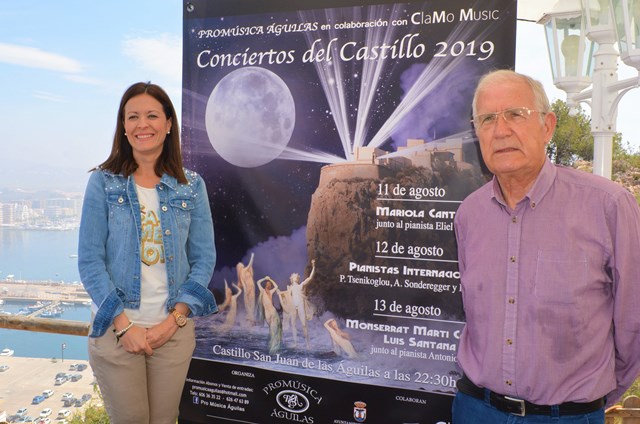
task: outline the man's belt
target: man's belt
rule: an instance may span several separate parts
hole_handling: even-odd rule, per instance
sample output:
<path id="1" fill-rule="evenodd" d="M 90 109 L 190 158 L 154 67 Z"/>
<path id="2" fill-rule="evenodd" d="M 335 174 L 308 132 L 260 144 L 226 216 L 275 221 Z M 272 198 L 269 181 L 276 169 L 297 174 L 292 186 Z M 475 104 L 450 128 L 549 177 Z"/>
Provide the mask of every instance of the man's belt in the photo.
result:
<path id="1" fill-rule="evenodd" d="M 534 404 L 522 399 L 515 398 L 493 392 L 489 392 L 489 403 L 498 410 L 520 416 L 531 415 L 552 415 L 552 406 Z M 568 402 L 558 405 L 559 415 L 578 415 L 592 413 L 604 407 L 606 402 L 605 397 L 586 403 L 580 403 Z M 467 395 L 483 400 L 485 399 L 485 389 L 477 386 L 464 375 L 457 383 L 458 391 Z"/>

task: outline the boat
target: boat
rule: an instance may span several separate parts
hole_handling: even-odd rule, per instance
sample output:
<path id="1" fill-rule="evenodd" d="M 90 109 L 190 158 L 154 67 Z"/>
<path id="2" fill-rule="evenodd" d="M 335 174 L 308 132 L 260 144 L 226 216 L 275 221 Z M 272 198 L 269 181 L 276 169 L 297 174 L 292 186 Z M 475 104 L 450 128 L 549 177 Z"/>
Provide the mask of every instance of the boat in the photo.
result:
<path id="1" fill-rule="evenodd" d="M 40 309 L 46 306 L 46 304 L 40 301 L 39 301 L 35 303 L 37 304 L 28 305 L 27 308 L 27 309 L 31 311 L 35 311 Z"/>
<path id="2" fill-rule="evenodd" d="M 40 316 L 44 318 L 54 318 L 59 317 L 62 315 L 63 309 L 59 307 L 55 307 L 55 308 L 48 309 L 42 312 Z"/>
<path id="3" fill-rule="evenodd" d="M 13 356 L 14 352 L 14 350 L 7 348 L 6 348 L 1 351 L 0 352 L 0 356 Z"/>

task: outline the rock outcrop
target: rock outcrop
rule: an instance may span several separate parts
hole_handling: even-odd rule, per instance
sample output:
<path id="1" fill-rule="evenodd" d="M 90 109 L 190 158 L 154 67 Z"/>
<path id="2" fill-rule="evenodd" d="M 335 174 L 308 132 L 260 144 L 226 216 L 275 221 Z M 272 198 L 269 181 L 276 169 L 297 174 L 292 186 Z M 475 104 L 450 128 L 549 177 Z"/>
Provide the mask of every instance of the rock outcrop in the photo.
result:
<path id="1" fill-rule="evenodd" d="M 416 290 L 402 287 L 405 277 L 401 272 L 403 265 L 422 268 L 452 270 L 458 268 L 455 264 L 444 262 L 438 264 L 392 258 L 391 256 L 407 256 L 407 247 L 437 247 L 443 249 L 445 259 L 455 260 L 457 255 L 453 230 L 415 229 L 404 229 L 408 221 L 423 226 L 433 220 L 428 216 L 431 209 L 455 211 L 458 204 L 408 201 L 397 200 L 398 196 L 379 196 L 380 187 L 430 188 L 437 187 L 444 190 L 445 196 L 441 200 L 460 200 L 486 181 L 479 171 L 450 169 L 433 172 L 424 168 L 407 167 L 390 176 L 382 179 L 350 178 L 350 174 L 335 178 L 318 188 L 313 195 L 307 225 L 307 243 L 308 257 L 316 260 L 316 276 L 313 284 L 307 285 L 307 293 L 321 311 L 327 310 L 340 317 L 371 317 L 371 312 L 376 299 L 393 299 L 402 302 L 416 296 Z M 401 215 L 406 212 L 406 216 L 384 216 L 377 213 L 377 207 L 387 207 Z M 425 297 L 420 296 L 420 302 L 431 303 L 443 300 L 429 299 L 429 292 L 425 292 Z M 400 255 L 393 252 L 393 246 L 404 246 L 404 254 Z M 454 305 L 449 310 L 461 310 L 457 295 Z M 410 216 L 423 210 L 424 218 Z M 356 264 L 372 271 L 355 270 Z M 354 283 L 354 278 L 361 278 L 360 282 Z"/>

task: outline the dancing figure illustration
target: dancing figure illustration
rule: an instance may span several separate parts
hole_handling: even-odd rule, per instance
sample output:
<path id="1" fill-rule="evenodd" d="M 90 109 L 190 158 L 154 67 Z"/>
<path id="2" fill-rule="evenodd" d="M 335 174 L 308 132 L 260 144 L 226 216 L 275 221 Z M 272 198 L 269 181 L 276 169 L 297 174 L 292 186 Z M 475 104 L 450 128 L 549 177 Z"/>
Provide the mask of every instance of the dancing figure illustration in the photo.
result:
<path id="1" fill-rule="evenodd" d="M 252 253 L 249 263 L 245 266 L 241 261 L 236 266 L 239 287 L 244 291 L 243 300 L 244 298 L 245 315 L 245 319 L 248 325 L 253 326 L 256 322 L 256 308 L 255 287 L 253 266 L 254 254 Z"/>
<path id="2" fill-rule="evenodd" d="M 236 318 L 237 312 L 237 299 L 243 292 L 241 288 L 238 285 L 234 284 L 233 285 L 238 291 L 237 293 L 232 295 L 230 303 L 229 308 L 224 324 L 221 325 L 219 329 L 220 332 L 227 332 L 234 326 Z"/>
<path id="3" fill-rule="evenodd" d="M 343 330 L 339 328 L 337 322 L 334 318 L 330 318 L 323 324 L 329 333 L 332 341 L 333 349 L 337 356 L 343 353 L 350 358 L 357 358 L 358 354 L 352 344 L 350 339 L 350 335 Z"/>
<path id="4" fill-rule="evenodd" d="M 262 315 L 269 328 L 269 353 L 272 354 L 276 353 L 280 350 L 282 342 L 282 326 L 280 317 L 276 309 L 273 304 L 273 295 L 278 289 L 278 285 L 268 276 L 256 282 L 259 290 L 259 307 Z M 265 286 L 261 285 L 266 281 Z"/>
<path id="5" fill-rule="evenodd" d="M 295 317 L 293 323 L 294 345 L 297 346 L 297 319 L 301 323 L 307 349 L 309 348 L 309 341 L 307 321 L 312 319 L 315 309 L 308 299 L 304 292 L 304 288 L 312 279 L 315 273 L 315 259 L 311 260 L 312 266 L 312 270 L 309 276 L 304 281 L 300 282 L 300 275 L 296 273 L 292 273 L 290 277 L 290 285 L 287 287 L 291 294 L 291 300 L 295 313 Z"/>

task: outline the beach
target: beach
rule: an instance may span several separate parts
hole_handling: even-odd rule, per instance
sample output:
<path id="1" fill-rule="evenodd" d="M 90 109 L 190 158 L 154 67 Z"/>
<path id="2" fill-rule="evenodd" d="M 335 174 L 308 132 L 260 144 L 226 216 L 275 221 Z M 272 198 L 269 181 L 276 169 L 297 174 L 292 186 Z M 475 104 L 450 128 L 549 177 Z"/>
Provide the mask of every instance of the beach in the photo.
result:
<path id="1" fill-rule="evenodd" d="M 30 358 L 10 356 L 0 356 L 0 366 L 6 365 L 10 368 L 0 373 L 0 413 L 5 410 L 8 417 L 14 415 L 19 408 L 27 408 L 27 415 L 35 418 L 39 417 L 41 411 L 46 408 L 51 408 L 52 414 L 49 418 L 54 422 L 59 410 L 68 408 L 72 414 L 85 408 L 90 403 L 102 403 L 94 389 L 95 379 L 87 360 L 56 360 L 39 358 Z M 73 407 L 63 408 L 62 394 L 69 392 L 78 398 L 85 394 L 91 394 L 92 399 L 82 407 Z M 55 385 L 55 377 L 57 373 L 81 374 L 82 378 L 77 381 L 67 381 L 60 385 Z M 53 395 L 36 405 L 31 404 L 34 396 L 42 394 L 46 390 L 54 390 Z M 84 364 L 88 367 L 82 371 L 75 371 L 70 369 L 71 364 Z"/>

